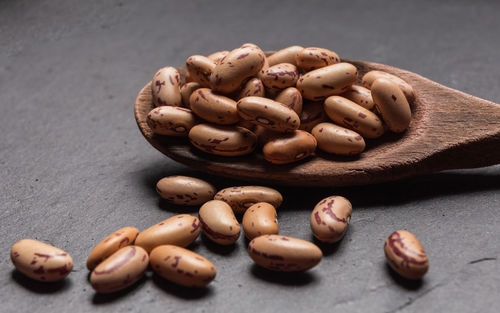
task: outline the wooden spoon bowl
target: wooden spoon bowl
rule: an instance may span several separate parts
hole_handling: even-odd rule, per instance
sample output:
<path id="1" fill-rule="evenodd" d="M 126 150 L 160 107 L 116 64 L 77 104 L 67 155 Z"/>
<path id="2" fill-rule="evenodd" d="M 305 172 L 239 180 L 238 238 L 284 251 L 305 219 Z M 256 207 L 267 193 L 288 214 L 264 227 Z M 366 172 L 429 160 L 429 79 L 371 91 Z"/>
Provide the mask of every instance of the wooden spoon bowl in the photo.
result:
<path id="1" fill-rule="evenodd" d="M 135 103 L 135 118 L 142 133 L 151 145 L 172 159 L 195 169 L 217 175 L 264 183 L 287 185 L 318 186 L 343 186 L 369 184 L 388 181 L 450 169 L 482 167 L 500 163 L 500 105 L 449 88 L 434 82 L 414 73 L 386 65 L 355 60 L 343 59 L 358 68 L 359 79 L 369 70 L 380 70 L 396 75 L 410 84 L 415 92 L 415 99 L 412 104 L 412 119 L 409 129 L 402 134 L 386 133 L 381 138 L 367 141 L 366 151 L 356 157 L 336 156 L 322 152 L 318 149 L 314 155 L 300 162 L 284 165 L 274 165 L 265 160 L 261 153 L 257 151 L 249 155 L 237 157 L 223 157 L 205 153 L 192 146 L 187 138 L 170 137 L 153 134 L 146 122 L 147 114 L 154 108 L 150 82 L 140 91 Z M 187 70 L 183 67 L 178 69 L 183 78 Z"/>

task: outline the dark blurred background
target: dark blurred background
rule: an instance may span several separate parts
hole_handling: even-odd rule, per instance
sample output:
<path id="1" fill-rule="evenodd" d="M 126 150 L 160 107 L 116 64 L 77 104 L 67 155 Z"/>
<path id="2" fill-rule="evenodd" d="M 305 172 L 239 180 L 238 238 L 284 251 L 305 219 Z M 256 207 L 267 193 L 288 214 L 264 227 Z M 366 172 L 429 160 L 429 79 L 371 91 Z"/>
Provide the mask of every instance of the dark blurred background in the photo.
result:
<path id="1" fill-rule="evenodd" d="M 247 255 L 244 237 L 232 248 L 219 248 L 200 237 L 191 248 L 216 263 L 218 278 L 205 290 L 184 290 L 149 274 L 138 285 L 113 296 L 96 296 L 87 281 L 86 257 L 94 245 L 116 229 L 129 225 L 144 229 L 179 212 L 197 212 L 197 208 L 181 208 L 160 202 L 153 185 L 165 175 L 182 174 L 205 178 L 220 188 L 245 183 L 202 174 L 173 162 L 151 147 L 140 134 L 133 116 L 133 104 L 137 93 L 161 66 L 181 66 L 190 55 L 235 48 L 246 42 L 256 43 L 264 50 L 277 50 L 294 44 L 330 48 L 343 57 L 379 62 L 410 70 L 447 86 L 500 103 L 500 1 L 59 1 L 25 1 L 1 0 L 0 7 L 0 233 L 2 253 L 0 264 L 2 312 L 176 311 L 197 312 L 331 312 L 493 312 L 500 304 L 499 262 L 500 210 L 500 166 L 447 172 L 386 184 L 346 188 L 279 188 L 286 200 L 279 211 L 280 233 L 310 240 L 309 213 L 320 199 L 337 193 L 350 199 L 355 207 L 349 231 L 340 244 L 322 247 L 325 257 L 317 268 L 300 275 L 279 275 L 256 268 Z M 7 255 L 11 245 L 22 238 L 36 238 L 67 250 L 75 260 L 74 272 L 62 283 L 46 285 L 34 282 L 15 271 Z M 386 266 L 382 249 L 385 238 L 395 229 L 407 229 L 419 237 L 430 258 L 430 272 L 421 282 L 411 283 L 395 276 Z"/>

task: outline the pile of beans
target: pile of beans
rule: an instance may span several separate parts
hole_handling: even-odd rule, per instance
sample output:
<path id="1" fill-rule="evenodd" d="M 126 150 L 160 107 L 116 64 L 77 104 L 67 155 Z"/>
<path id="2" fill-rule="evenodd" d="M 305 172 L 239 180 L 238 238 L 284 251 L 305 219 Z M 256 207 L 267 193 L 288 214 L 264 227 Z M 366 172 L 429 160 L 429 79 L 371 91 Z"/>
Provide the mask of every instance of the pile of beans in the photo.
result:
<path id="1" fill-rule="evenodd" d="M 405 131 L 409 126 L 411 119 L 410 104 L 414 98 L 413 88 L 402 79 L 391 74 L 379 71 L 370 71 L 361 78 L 362 86 L 354 84 L 358 79 L 358 69 L 353 64 L 342 62 L 336 53 L 326 48 L 291 46 L 268 56 L 255 44 L 247 43 L 231 51 L 219 51 L 208 56 L 196 55 L 190 56 L 186 62 L 187 73 L 184 81 L 176 68 L 168 66 L 159 69 L 150 83 L 155 107 L 147 116 L 147 124 L 156 135 L 187 136 L 192 145 L 207 153 L 224 156 L 236 156 L 250 154 L 259 146 L 265 159 L 273 164 L 285 164 L 305 159 L 314 153 L 317 148 L 328 153 L 340 155 L 357 155 L 364 151 L 367 140 L 378 138 L 388 130 L 399 133 Z"/>
<path id="2" fill-rule="evenodd" d="M 312 242 L 279 234 L 277 210 L 283 201 L 283 197 L 276 189 L 260 186 L 242 186 L 226 188 L 218 191 L 210 183 L 196 178 L 183 176 L 172 176 L 161 179 L 157 184 L 157 192 L 164 199 L 174 204 L 200 206 L 198 216 L 183 214 L 173 216 L 141 231 L 134 227 L 124 227 L 114 232 L 99 243 L 89 254 L 86 265 L 91 272 L 90 281 L 92 288 L 99 293 L 111 293 L 127 288 L 143 277 L 149 265 L 158 276 L 177 284 L 188 287 L 205 287 L 216 277 L 216 269 L 213 263 L 204 257 L 187 249 L 202 232 L 210 240 L 219 245 L 232 245 L 239 239 L 242 226 L 245 236 L 249 239 L 248 252 L 251 259 L 260 266 L 274 271 L 287 272 L 305 271 L 317 265 L 323 257 L 321 249 Z M 38 281 L 49 282 L 64 279 L 73 269 L 73 260 L 67 252 L 36 240 L 25 239 L 13 244 L 11 251 L 11 259 L 17 269 L 27 276 Z M 385 242 L 384 250 L 388 263 L 398 274 L 409 279 L 420 279 L 427 271 L 429 264 L 425 251 L 417 238 L 407 231 L 399 230 L 390 235 Z M 345 234 L 351 219 L 352 205 L 346 198 L 339 196 L 330 196 L 317 203 L 310 216 L 310 227 L 316 239 L 325 243 L 339 242 Z M 243 217 L 241 227 L 236 215 Z"/>

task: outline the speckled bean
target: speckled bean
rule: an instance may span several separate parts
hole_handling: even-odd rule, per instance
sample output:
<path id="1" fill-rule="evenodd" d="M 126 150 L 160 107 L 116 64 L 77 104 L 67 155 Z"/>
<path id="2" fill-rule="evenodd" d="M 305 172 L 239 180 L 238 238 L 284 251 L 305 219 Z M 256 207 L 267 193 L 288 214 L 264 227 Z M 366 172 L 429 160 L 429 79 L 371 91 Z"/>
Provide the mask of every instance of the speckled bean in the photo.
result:
<path id="1" fill-rule="evenodd" d="M 365 142 L 362 136 L 353 131 L 331 123 L 320 123 L 313 128 L 311 133 L 316 138 L 317 142 L 318 148 L 326 152 L 335 154 L 346 155 L 353 155 L 360 154 L 365 148 Z"/>
<path id="2" fill-rule="evenodd" d="M 384 78 L 378 78 L 372 85 L 372 96 L 378 111 L 390 130 L 397 133 L 405 131 L 409 127 L 411 120 L 411 112 L 409 104 L 403 93 L 396 83 L 391 80 Z"/>
<path id="3" fill-rule="evenodd" d="M 182 99 L 180 91 L 180 75 L 178 71 L 173 67 L 168 66 L 163 68 L 162 68 L 155 74 L 151 83 L 151 86 L 153 98 L 153 102 L 155 106 L 182 106 Z"/>
<path id="4" fill-rule="evenodd" d="M 255 204 L 248 208 L 244 215 L 242 221 L 242 225 L 246 236 L 250 241 L 254 238 L 262 235 L 273 234 L 278 234 L 278 223 L 276 210 L 274 206 L 268 203 L 264 202 L 260 202 Z"/>
<path id="5" fill-rule="evenodd" d="M 263 97 L 265 96 L 265 90 L 264 86 L 262 82 L 259 78 L 252 78 L 244 85 L 238 96 L 238 100 L 244 97 L 252 96 Z"/>
<path id="6" fill-rule="evenodd" d="M 140 247 L 131 245 L 131 246 L 123 247 L 110 256 L 93 270 L 90 276 L 90 282 L 93 289 L 99 293 L 112 293 L 124 289 L 138 281 L 144 275 L 149 263 L 148 253 Z"/>
<path id="7" fill-rule="evenodd" d="M 234 243 L 240 237 L 240 226 L 231 207 L 226 202 L 219 200 L 211 200 L 202 205 L 199 211 L 199 218 L 204 233 L 208 238 L 216 243 L 223 245 L 229 245 Z"/>
<path id="8" fill-rule="evenodd" d="M 288 63 L 292 64 L 296 66 L 296 56 L 298 52 L 304 49 L 302 46 L 291 46 L 278 51 L 277 51 L 270 56 L 267 57 L 268 62 L 270 67 L 271 66 L 281 63 Z"/>
<path id="9" fill-rule="evenodd" d="M 370 90 L 364 87 L 356 85 L 352 85 L 350 89 L 340 95 L 354 102 L 368 110 L 372 111 L 372 113 L 375 109 L 375 104 L 374 104 Z"/>
<path id="10" fill-rule="evenodd" d="M 96 266 L 121 248 L 134 244 L 136 238 L 139 233 L 138 229 L 134 227 L 125 227 L 116 231 L 107 237 L 98 244 L 91 252 L 88 257 L 86 265 L 89 270 L 93 270 Z"/>
<path id="11" fill-rule="evenodd" d="M 304 103 L 303 106 L 302 111 L 300 115 L 300 125 L 299 129 L 310 132 L 317 124 L 327 121 L 327 118 L 323 108 L 323 102 L 310 102 L 308 103 Z"/>
<path id="12" fill-rule="evenodd" d="M 214 91 L 225 93 L 230 93 L 240 88 L 244 80 L 257 74 L 261 69 L 263 67 L 266 60 L 265 55 L 259 47 L 245 46 L 233 50 L 219 61 L 214 69 L 210 78 L 211 85 Z"/>
<path id="13" fill-rule="evenodd" d="M 185 247 L 195 241 L 201 231 L 200 226 L 200 222 L 197 217 L 186 214 L 179 214 L 171 217 L 140 232 L 135 241 L 135 245 L 139 246 L 146 250 L 148 253 L 158 246 L 168 244 Z"/>
<path id="14" fill-rule="evenodd" d="M 259 77 L 264 85 L 268 88 L 281 90 L 288 87 L 295 86 L 298 78 L 298 71 L 296 66 L 292 64 L 286 63 L 281 63 L 269 67 L 260 71 L 259 73 Z"/>
<path id="15" fill-rule="evenodd" d="M 24 239 L 15 243 L 12 247 L 10 252 L 11 260 L 18 271 L 32 279 L 43 282 L 52 282 L 64 279 L 71 271 L 73 267 L 73 260 L 68 253 L 54 246 L 32 239 Z"/>
<path id="16" fill-rule="evenodd" d="M 340 96 L 331 96 L 326 99 L 324 105 L 324 109 L 327 115 L 336 123 L 357 132 L 367 138 L 377 138 L 383 135 L 384 131 L 383 123 L 376 114 L 353 102 L 352 101 Z"/>
<path id="17" fill-rule="evenodd" d="M 205 258 L 198 254 L 183 248 L 171 245 L 165 245 L 155 248 L 150 255 L 150 264 L 155 273 L 164 278 L 177 284 L 187 287 L 203 287 L 209 284 L 216 276 L 216 270 L 214 265 Z"/>
<path id="18" fill-rule="evenodd" d="M 216 63 L 217 63 L 227 55 L 231 52 L 227 50 L 222 50 L 224 51 L 218 51 L 211 54 L 207 57 L 210 59 Z"/>
<path id="19" fill-rule="evenodd" d="M 267 202 L 277 208 L 281 205 L 283 198 L 281 194 L 277 190 L 262 186 L 239 186 L 237 187 L 230 187 L 220 190 L 214 197 L 214 199 L 224 201 L 230 205 L 235 213 L 239 214 L 244 212 L 252 205 L 259 202 Z"/>
<path id="20" fill-rule="evenodd" d="M 373 70 L 368 72 L 363 76 L 362 81 L 362 85 L 370 90 L 372 87 L 372 85 L 375 80 L 381 78 L 385 78 L 391 80 L 398 85 L 398 86 L 402 91 L 409 102 L 413 101 L 415 97 L 413 89 L 409 84 L 402 79 L 394 75 L 390 74 L 386 72 Z"/>
<path id="21" fill-rule="evenodd" d="M 314 47 L 309 47 L 297 52 L 296 57 L 296 61 L 297 67 L 305 71 L 309 71 L 317 69 L 334 64 L 339 63 L 340 59 L 338 55 L 334 52 L 330 50 L 322 48 Z"/>
<path id="22" fill-rule="evenodd" d="M 198 123 L 198 120 L 191 110 L 186 108 L 167 106 L 161 106 L 153 109 L 147 116 L 147 124 L 155 134 L 174 136 L 187 136 L 191 128 Z"/>
<path id="23" fill-rule="evenodd" d="M 240 119 L 237 110 L 236 102 L 230 98 L 213 93 L 211 89 L 205 88 L 200 88 L 193 92 L 190 98 L 190 106 L 192 111 L 198 116 L 210 122 L 222 125 L 227 125 L 237 123 Z"/>
<path id="24" fill-rule="evenodd" d="M 273 100 L 260 97 L 245 97 L 238 101 L 237 106 L 240 117 L 246 120 L 251 121 L 256 124 L 274 130 L 284 132 L 289 132 L 298 129 L 300 122 L 298 115 L 291 109 Z"/>
<path id="25" fill-rule="evenodd" d="M 311 214 L 310 221 L 311 230 L 317 239 L 323 242 L 332 243 L 340 241 L 346 232 L 351 218 L 352 210 L 352 205 L 346 198 L 339 196 L 331 196 L 322 200 L 316 205 Z"/>
<path id="26" fill-rule="evenodd" d="M 248 250 L 250 256 L 254 262 L 263 267 L 271 270 L 284 272 L 305 271 L 315 266 L 321 261 L 322 253 L 318 247 L 312 243 L 301 239 L 278 235 L 263 235 L 254 239 L 249 243 Z"/>
<path id="27" fill-rule="evenodd" d="M 171 176 L 160 179 L 156 185 L 156 189 L 159 195 L 164 199 L 175 204 L 184 205 L 200 205 L 212 199 L 216 191 L 215 187 L 209 183 L 203 180 L 197 178 L 185 176 Z"/>
<path id="28" fill-rule="evenodd" d="M 285 89 L 276 96 L 275 101 L 280 103 L 291 109 L 297 113 L 300 117 L 300 115 L 302 111 L 303 102 L 302 100 L 302 96 L 299 90 L 294 87 L 290 87 Z"/>
<path id="29" fill-rule="evenodd" d="M 194 82 L 188 82 L 182 86 L 180 90 L 183 104 L 185 107 L 190 108 L 190 97 L 193 92 L 198 89 L 201 88 L 201 84 Z"/>
<path id="30" fill-rule="evenodd" d="M 189 133 L 190 142 L 199 149 L 205 152 L 217 155 L 226 156 L 232 156 L 245 155 L 253 152 L 257 144 L 257 139 L 256 135 L 247 129 L 242 127 L 232 126 L 226 126 L 206 124 L 199 124 L 194 126 Z"/>
<path id="31" fill-rule="evenodd" d="M 343 93 L 350 88 L 357 78 L 357 70 L 354 65 L 347 63 L 338 63 L 336 64 L 327 66 L 307 73 L 300 78 L 297 83 L 297 88 L 302 94 L 304 98 L 315 101 L 323 100 L 329 96 Z"/>
<path id="32" fill-rule="evenodd" d="M 282 134 L 280 137 L 276 137 L 267 142 L 263 147 L 262 151 L 265 159 L 274 164 L 286 164 L 299 161 L 308 157 L 315 151 L 317 144 L 315 137 L 306 131 L 297 130 L 292 133 Z"/>
<path id="33" fill-rule="evenodd" d="M 386 240 L 384 246 L 384 250 L 387 261 L 391 268 L 400 275 L 408 279 L 420 279 L 427 273 L 429 266 L 429 261 L 425 251 L 422 245 L 416 237 L 410 232 L 403 230 L 399 230 L 392 233 Z"/>
<path id="34" fill-rule="evenodd" d="M 186 61 L 186 68 L 190 75 L 191 79 L 195 82 L 199 83 L 203 87 L 210 87 L 210 77 L 216 65 L 214 61 L 204 56 L 200 55 L 194 55 L 189 57 Z"/>

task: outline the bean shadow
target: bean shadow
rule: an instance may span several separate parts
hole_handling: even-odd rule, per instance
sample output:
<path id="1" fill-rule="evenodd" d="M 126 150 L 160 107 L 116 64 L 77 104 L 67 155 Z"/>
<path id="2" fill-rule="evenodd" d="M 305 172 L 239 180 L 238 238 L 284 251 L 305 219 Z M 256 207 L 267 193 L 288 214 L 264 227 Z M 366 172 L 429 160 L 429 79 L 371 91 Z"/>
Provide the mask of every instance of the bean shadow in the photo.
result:
<path id="1" fill-rule="evenodd" d="M 266 269 L 255 264 L 251 264 L 250 267 L 250 271 L 253 276 L 258 279 L 270 283 L 286 286 L 304 286 L 318 281 L 318 278 L 312 273 L 308 271 L 302 272 L 277 272 Z"/>
<path id="2" fill-rule="evenodd" d="M 424 284 L 424 280 L 422 279 L 415 280 L 407 279 L 401 276 L 397 273 L 386 263 L 384 265 L 384 269 L 385 271 L 397 285 L 407 290 L 415 291 L 416 290 L 421 289 Z"/>
<path id="3" fill-rule="evenodd" d="M 170 282 L 156 274 L 153 274 L 152 279 L 155 286 L 162 290 L 179 298 L 187 300 L 193 300 L 208 297 L 214 294 L 212 288 L 208 287 L 186 287 Z"/>
<path id="4" fill-rule="evenodd" d="M 144 285 L 147 280 L 146 274 L 141 279 L 132 285 L 122 290 L 115 292 L 107 294 L 95 293 L 92 298 L 92 303 L 96 305 L 101 305 L 108 304 L 128 296 L 132 293 L 139 289 Z"/>
<path id="5" fill-rule="evenodd" d="M 208 238 L 203 232 L 201 235 L 201 240 L 203 244 L 207 249 L 213 253 L 220 255 L 226 256 L 230 256 L 235 252 L 237 247 L 238 247 L 238 242 L 237 240 L 234 244 L 228 245 L 222 245 L 215 243 Z"/>
<path id="6" fill-rule="evenodd" d="M 14 269 L 11 273 L 11 278 L 19 285 L 31 292 L 42 295 L 45 294 L 53 294 L 67 290 L 71 287 L 72 283 L 68 278 L 55 282 L 41 282 L 30 278 L 18 271 L 19 270 Z"/>

